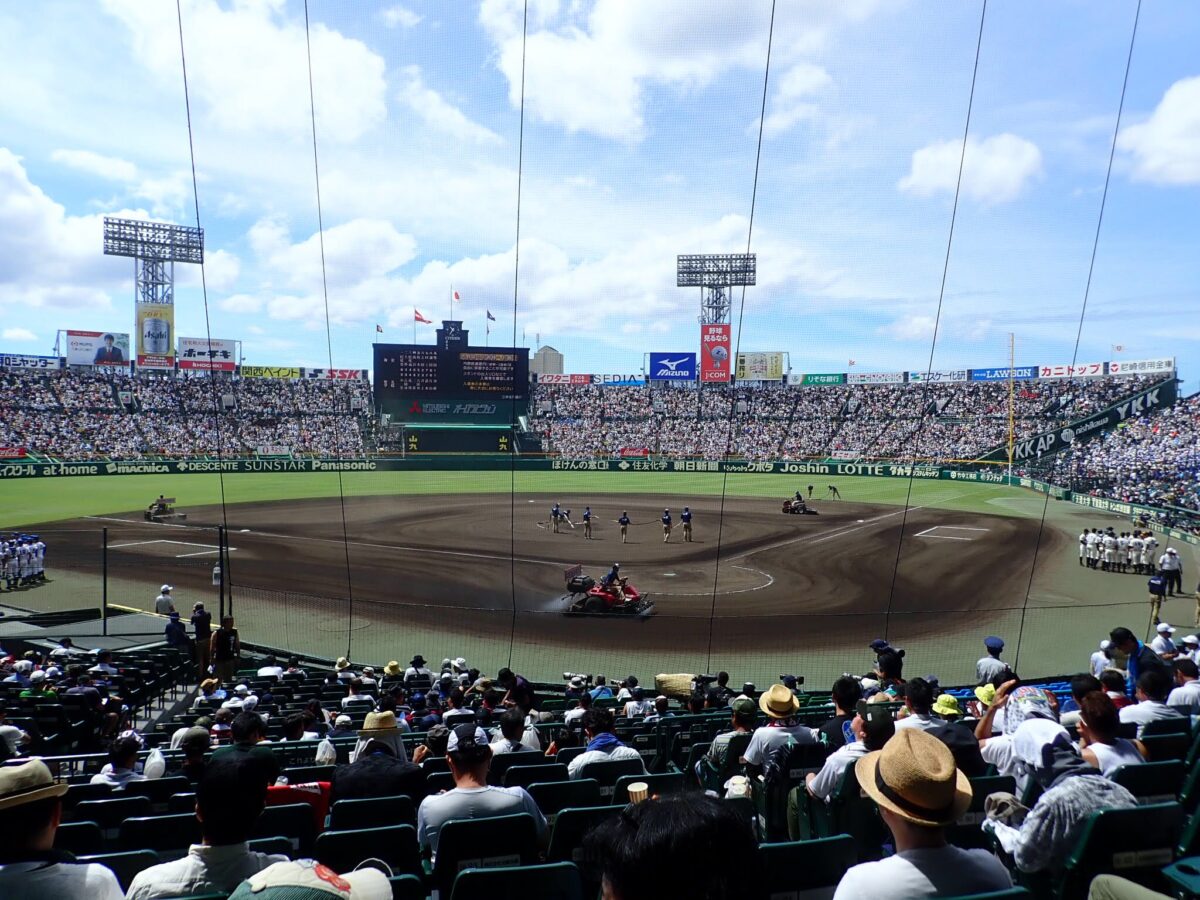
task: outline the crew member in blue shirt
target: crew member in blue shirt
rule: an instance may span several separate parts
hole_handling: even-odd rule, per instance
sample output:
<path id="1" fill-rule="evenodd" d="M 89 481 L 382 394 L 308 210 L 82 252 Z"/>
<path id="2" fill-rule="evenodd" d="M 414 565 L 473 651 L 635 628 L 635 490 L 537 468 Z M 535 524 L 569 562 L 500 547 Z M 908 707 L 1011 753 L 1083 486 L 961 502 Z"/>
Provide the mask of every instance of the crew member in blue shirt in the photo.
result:
<path id="1" fill-rule="evenodd" d="M 663 529 L 664 539 L 664 543 L 669 542 L 669 538 L 672 530 L 672 518 L 669 509 L 664 509 L 664 512 L 661 518 Z"/>
<path id="2" fill-rule="evenodd" d="M 584 530 L 584 535 L 585 539 L 590 540 L 592 537 L 592 513 L 589 506 L 585 506 L 585 509 L 582 515 Z"/>
<path id="3" fill-rule="evenodd" d="M 621 540 L 622 544 L 627 543 L 627 533 L 630 522 L 627 511 L 623 511 L 621 515 L 617 521 L 620 526 Z"/>
<path id="4" fill-rule="evenodd" d="M 685 506 L 682 511 L 680 517 L 683 529 L 683 533 L 685 542 L 692 542 L 692 514 L 689 508 Z"/>
<path id="5" fill-rule="evenodd" d="M 559 533 L 559 526 L 561 515 L 561 510 L 559 504 L 555 502 L 550 514 L 552 522 L 552 529 L 554 533 Z"/>
<path id="6" fill-rule="evenodd" d="M 627 579 L 621 577 L 620 572 L 620 563 L 614 563 L 611 569 L 601 579 L 601 586 L 608 588 L 612 588 L 617 594 L 619 598 L 624 599 L 624 587 Z"/>

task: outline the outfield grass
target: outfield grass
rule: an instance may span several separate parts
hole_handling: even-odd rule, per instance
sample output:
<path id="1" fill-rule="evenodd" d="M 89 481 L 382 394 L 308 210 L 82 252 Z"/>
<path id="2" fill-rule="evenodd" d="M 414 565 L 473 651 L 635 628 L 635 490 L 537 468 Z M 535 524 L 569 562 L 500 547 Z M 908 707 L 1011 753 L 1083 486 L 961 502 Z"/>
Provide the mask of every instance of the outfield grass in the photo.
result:
<path id="1" fill-rule="evenodd" d="M 251 473 L 220 476 L 213 474 L 97 476 L 0 481 L 0 528 L 144 509 L 159 494 L 175 497 L 180 508 L 220 504 L 223 500 L 230 504 L 338 496 L 339 482 L 337 473 Z M 346 496 L 395 496 L 464 493 L 545 493 L 549 494 L 658 493 L 683 497 L 727 494 L 731 496 L 784 497 L 808 484 L 804 476 L 788 477 L 770 474 L 559 472 L 351 472 L 340 475 Z M 815 483 L 814 500 L 823 500 L 827 483 L 835 483 L 845 499 L 882 504 L 926 506 L 997 515 L 1040 516 L 1045 499 L 1019 488 L 967 482 L 911 480 L 901 478 L 824 476 Z"/>

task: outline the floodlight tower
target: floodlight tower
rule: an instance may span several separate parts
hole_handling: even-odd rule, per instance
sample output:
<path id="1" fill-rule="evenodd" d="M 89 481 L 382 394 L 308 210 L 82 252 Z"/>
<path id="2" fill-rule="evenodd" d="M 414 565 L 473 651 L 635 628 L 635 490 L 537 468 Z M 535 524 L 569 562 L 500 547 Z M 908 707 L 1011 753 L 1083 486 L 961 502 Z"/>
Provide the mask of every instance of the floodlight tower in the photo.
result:
<path id="1" fill-rule="evenodd" d="M 137 262 L 135 273 L 136 302 L 160 305 L 173 304 L 174 262 L 203 264 L 203 229 L 165 223 L 109 217 L 104 218 L 103 254 L 135 258 Z"/>
<path id="2" fill-rule="evenodd" d="M 729 288 L 736 286 L 753 286 L 756 282 L 756 253 L 742 254 L 681 254 L 677 256 L 677 287 L 701 287 L 701 313 L 698 321 L 703 324 L 718 324 L 728 322 L 731 302 Z"/>

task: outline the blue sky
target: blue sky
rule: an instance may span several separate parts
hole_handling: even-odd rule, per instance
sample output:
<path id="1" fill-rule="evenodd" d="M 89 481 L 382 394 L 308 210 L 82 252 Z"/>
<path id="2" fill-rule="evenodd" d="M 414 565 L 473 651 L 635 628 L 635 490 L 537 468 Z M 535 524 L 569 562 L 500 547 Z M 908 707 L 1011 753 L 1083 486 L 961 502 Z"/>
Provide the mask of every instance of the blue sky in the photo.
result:
<path id="1" fill-rule="evenodd" d="M 637 372 L 644 352 L 695 349 L 698 293 L 674 287 L 675 253 L 745 251 L 770 5 L 766 2 L 530 0 L 519 283 L 513 316 L 521 16 L 519 1 L 382 3 L 310 1 L 333 362 L 336 367 L 367 367 L 377 322 L 388 340 L 411 341 L 413 307 L 434 320 L 448 315 L 451 282 L 464 298 L 457 311 L 481 339 L 485 308 L 498 318 L 493 344 L 525 334 L 561 349 L 572 372 Z M 929 357 L 979 18 L 976 2 L 789 1 L 778 5 L 752 247 L 758 254 L 759 285 L 747 291 L 740 348 L 787 351 L 796 372 L 923 368 Z M 0 10 L 0 351 L 46 353 L 58 328 L 131 329 L 131 263 L 100 255 L 100 220 L 110 213 L 192 222 L 192 195 L 174 2 L 167 0 L 44 1 Z M 1135 4 L 1009 0 L 987 10 L 965 175 L 933 367 L 1001 364 L 1013 331 L 1020 363 L 1057 363 L 1071 360 Z M 327 365 L 301 4 L 284 0 L 185 0 L 183 5 L 212 336 L 240 339 L 252 364 Z M 1200 60 L 1200 8 L 1185 0 L 1155 0 L 1143 9 L 1079 359 L 1147 358 L 1173 354 L 1190 381 L 1200 374 Z M 198 272 L 179 272 L 177 332 L 205 334 Z"/>

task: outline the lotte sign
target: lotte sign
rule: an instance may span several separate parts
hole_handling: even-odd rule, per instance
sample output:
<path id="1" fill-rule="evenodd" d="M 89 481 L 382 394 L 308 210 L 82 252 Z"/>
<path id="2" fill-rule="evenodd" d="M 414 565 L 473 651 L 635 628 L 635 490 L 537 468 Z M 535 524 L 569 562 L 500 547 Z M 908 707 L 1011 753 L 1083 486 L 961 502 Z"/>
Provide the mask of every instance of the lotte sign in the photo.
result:
<path id="1" fill-rule="evenodd" d="M 700 382 L 709 383 L 729 383 L 731 379 L 731 324 L 701 324 Z"/>

